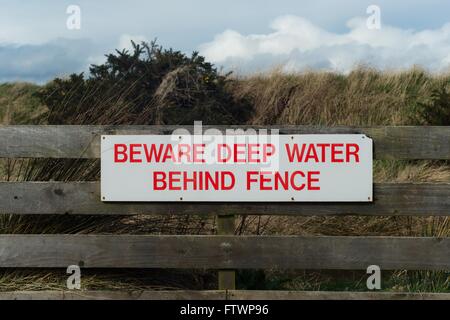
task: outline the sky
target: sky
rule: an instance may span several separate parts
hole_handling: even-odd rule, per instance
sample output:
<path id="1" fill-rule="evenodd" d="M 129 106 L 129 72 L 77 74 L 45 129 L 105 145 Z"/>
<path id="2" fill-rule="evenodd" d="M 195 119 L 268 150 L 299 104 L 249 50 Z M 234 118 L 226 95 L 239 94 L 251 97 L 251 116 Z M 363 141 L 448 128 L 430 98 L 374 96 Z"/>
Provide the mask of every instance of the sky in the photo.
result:
<path id="1" fill-rule="evenodd" d="M 116 49 L 129 48 L 131 39 L 138 41 L 149 41 L 156 39 L 161 46 L 174 48 L 189 54 L 193 51 L 198 51 L 219 68 L 245 74 L 278 68 L 286 72 L 300 72 L 304 70 L 326 70 L 347 73 L 360 64 L 382 69 L 404 69 L 419 65 L 431 72 L 446 72 L 450 66 L 450 1 L 446 0 L 269 0 L 166 0 L 162 1 L 146 0 L 109 1 L 103 0 L 42 0 L 38 1 L 22 0 L 0 0 L 0 82 L 23 81 L 43 83 L 55 77 L 63 77 L 75 72 L 87 71 L 90 64 L 103 63 L 104 55 Z"/>

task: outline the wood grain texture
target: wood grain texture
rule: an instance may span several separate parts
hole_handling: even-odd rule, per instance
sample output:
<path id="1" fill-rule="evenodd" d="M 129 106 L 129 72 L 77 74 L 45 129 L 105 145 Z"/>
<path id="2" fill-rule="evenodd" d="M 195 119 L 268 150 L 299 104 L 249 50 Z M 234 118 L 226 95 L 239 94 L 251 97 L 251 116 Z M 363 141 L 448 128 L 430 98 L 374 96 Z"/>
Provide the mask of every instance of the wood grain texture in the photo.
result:
<path id="1" fill-rule="evenodd" d="M 227 299 L 230 300 L 450 300 L 450 293 L 422 293 L 400 292 L 349 292 L 317 291 L 261 291 L 257 290 L 253 291 L 245 291 L 228 291 Z"/>
<path id="2" fill-rule="evenodd" d="M 114 202 L 104 203 L 100 201 L 100 185 L 96 182 L 0 182 L 0 214 L 84 214 L 103 215 L 166 214 L 208 215 L 219 214 L 292 215 L 394 215 L 441 216 L 450 215 L 450 184 L 375 184 L 374 189 L 375 201 L 371 203 L 266 203 L 262 202 L 244 203 L 156 203 L 126 203 Z"/>
<path id="3" fill-rule="evenodd" d="M 450 300 L 450 293 L 420 293 L 398 292 L 358 292 L 296 291 L 265 291 L 255 290 L 203 291 L 175 290 L 177 291 L 149 291 L 145 290 L 141 291 L 80 291 L 75 290 L 71 291 L 20 291 L 0 292 L 0 300 Z"/>
<path id="4" fill-rule="evenodd" d="M 128 235 L 0 235 L 0 268 L 16 267 L 65 268 L 70 265 L 78 265 L 84 268 L 175 268 L 188 269 L 192 268 L 221 269 L 269 268 L 274 269 L 327 269 L 364 270 L 370 265 L 378 265 L 383 270 L 403 269 L 418 270 L 450 270 L 450 238 L 367 237 L 320 237 L 278 236 L 150 236 Z"/>
<path id="5" fill-rule="evenodd" d="M 28 125 L 24 126 L 0 126 L 0 157 L 16 158 L 21 157 L 25 158 L 32 157 L 65 158 L 100 158 L 100 135 L 105 134 L 172 134 L 175 129 L 180 130 L 180 126 L 94 126 L 90 125 L 80 126 L 43 126 Z M 365 134 L 374 140 L 374 158 L 379 159 L 450 159 L 450 126 L 406 126 L 392 127 L 388 126 L 382 127 L 331 127 L 283 125 L 276 126 L 203 126 L 203 130 L 211 134 L 215 132 L 225 132 L 229 134 L 238 134 L 249 129 L 258 129 L 276 130 L 281 134 L 349 134 L 354 133 Z M 193 133 L 193 126 L 185 126 L 176 134 Z M 234 129 L 242 129 L 236 133 Z"/>
<path id="6" fill-rule="evenodd" d="M 0 292 L 0 300 L 226 300 L 226 291 L 196 291 L 192 290 L 156 291 L 145 290 L 139 291 L 103 291 L 99 290 L 95 291 L 89 290 L 72 290 L 62 291 L 49 290 L 45 291 L 20 291 Z"/>

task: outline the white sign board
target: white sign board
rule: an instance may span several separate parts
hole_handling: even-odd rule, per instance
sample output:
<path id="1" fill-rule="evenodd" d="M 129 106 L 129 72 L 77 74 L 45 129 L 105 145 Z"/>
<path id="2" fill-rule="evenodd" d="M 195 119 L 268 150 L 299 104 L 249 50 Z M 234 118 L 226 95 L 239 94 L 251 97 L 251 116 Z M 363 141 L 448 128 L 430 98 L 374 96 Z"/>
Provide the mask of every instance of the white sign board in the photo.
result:
<path id="1" fill-rule="evenodd" d="M 181 136 L 167 135 L 106 135 L 101 137 L 101 196 L 103 201 L 176 202 L 184 201 L 221 202 L 290 202 L 294 201 L 307 202 L 372 202 L 372 140 L 365 135 L 357 134 L 318 135 L 185 135 Z"/>

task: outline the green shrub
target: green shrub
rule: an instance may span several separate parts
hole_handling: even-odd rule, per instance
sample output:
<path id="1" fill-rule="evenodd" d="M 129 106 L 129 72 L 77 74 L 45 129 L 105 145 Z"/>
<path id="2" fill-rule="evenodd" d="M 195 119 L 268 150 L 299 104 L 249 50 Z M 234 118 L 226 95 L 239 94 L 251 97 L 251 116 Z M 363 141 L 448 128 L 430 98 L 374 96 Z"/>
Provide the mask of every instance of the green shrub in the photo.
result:
<path id="1" fill-rule="evenodd" d="M 430 125 L 440 125 L 445 126 L 450 125 L 450 94 L 445 85 L 441 87 L 433 90 L 429 101 L 425 102 L 418 102 L 413 109 L 413 116 L 419 124 Z"/>
<path id="2" fill-rule="evenodd" d="M 149 44 L 145 43 L 138 45 L 133 42 L 133 53 L 126 50 L 107 55 L 105 64 L 91 66 L 89 76 L 86 80 L 83 74 L 73 74 L 67 79 L 56 79 L 47 85 L 37 96 L 50 108 L 47 117 L 48 124 L 193 124 L 193 120 L 202 120 L 208 124 L 244 124 L 251 115 L 251 106 L 242 99 L 236 99 L 226 89 L 226 85 L 230 81 L 229 74 L 221 75 L 213 65 L 205 61 L 204 57 L 195 52 L 189 57 L 178 51 L 164 49 L 153 42 Z"/>

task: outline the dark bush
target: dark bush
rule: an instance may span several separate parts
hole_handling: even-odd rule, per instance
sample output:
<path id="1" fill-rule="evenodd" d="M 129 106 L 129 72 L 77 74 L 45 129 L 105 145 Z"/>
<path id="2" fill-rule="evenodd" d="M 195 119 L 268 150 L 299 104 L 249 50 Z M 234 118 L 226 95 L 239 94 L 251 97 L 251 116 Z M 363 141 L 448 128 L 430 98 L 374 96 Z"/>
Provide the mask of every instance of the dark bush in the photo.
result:
<path id="1" fill-rule="evenodd" d="M 193 124 L 193 120 L 202 120 L 207 124 L 241 124 L 246 122 L 251 113 L 251 106 L 243 100 L 237 100 L 225 89 L 230 80 L 229 74 L 221 75 L 213 65 L 205 61 L 204 57 L 195 52 L 189 57 L 178 51 L 166 50 L 152 42 L 151 44 L 143 43 L 139 45 L 132 42 L 134 52 L 124 50 L 108 55 L 105 64 L 91 66 L 89 76 L 86 80 L 83 74 L 73 74 L 67 79 L 56 79 L 47 85 L 38 95 L 42 102 L 48 106 L 50 110 L 46 120 L 50 124 Z"/>
<path id="2" fill-rule="evenodd" d="M 420 124 L 427 125 L 439 125 L 446 126 L 450 125 L 450 93 L 445 86 L 441 86 L 443 87 L 433 90 L 429 101 L 425 102 L 421 102 L 417 103 L 413 111 L 414 116 L 414 120 Z"/>

